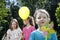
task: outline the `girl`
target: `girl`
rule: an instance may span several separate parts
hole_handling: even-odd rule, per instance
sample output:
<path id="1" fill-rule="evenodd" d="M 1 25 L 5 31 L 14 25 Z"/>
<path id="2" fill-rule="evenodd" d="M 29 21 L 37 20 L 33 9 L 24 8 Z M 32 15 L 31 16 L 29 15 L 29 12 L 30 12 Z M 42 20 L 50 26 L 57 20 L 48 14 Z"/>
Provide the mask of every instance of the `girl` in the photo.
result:
<path id="1" fill-rule="evenodd" d="M 24 40 L 29 40 L 29 37 L 32 31 L 35 30 L 35 28 L 34 25 L 33 25 L 34 23 L 33 22 L 35 22 L 33 21 L 33 17 L 29 16 L 28 19 L 24 20 L 24 25 L 27 25 L 23 29 Z M 32 21 L 33 21 L 33 22 Z"/>
<path id="2" fill-rule="evenodd" d="M 37 26 L 38 24 L 38 29 L 32 32 L 30 36 L 29 40 L 57 40 L 56 33 L 55 31 L 52 35 L 51 33 L 48 39 L 46 39 L 46 37 L 48 33 L 48 32 L 43 29 L 44 30 L 40 29 L 44 26 L 45 26 L 46 23 L 50 21 L 50 17 L 47 11 L 43 9 L 39 9 L 37 10 L 36 10 L 34 15 Z M 52 27 L 48 27 L 51 28 L 54 26 L 52 24 Z"/>
<path id="3" fill-rule="evenodd" d="M 12 19 L 8 30 L 7 31 L 7 40 L 21 40 L 22 36 L 22 32 L 20 28 L 19 29 L 18 21 L 16 19 Z"/>

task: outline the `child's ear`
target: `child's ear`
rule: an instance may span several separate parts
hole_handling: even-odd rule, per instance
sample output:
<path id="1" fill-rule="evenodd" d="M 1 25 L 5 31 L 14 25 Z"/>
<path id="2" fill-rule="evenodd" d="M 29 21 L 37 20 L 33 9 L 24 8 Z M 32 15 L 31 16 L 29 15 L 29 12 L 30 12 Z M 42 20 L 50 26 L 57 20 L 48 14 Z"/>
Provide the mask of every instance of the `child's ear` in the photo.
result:
<path id="1" fill-rule="evenodd" d="M 35 20 L 36 24 L 38 24 L 37 20 L 36 22 Z"/>
<path id="2" fill-rule="evenodd" d="M 50 22 L 50 18 L 48 18 L 48 22 Z"/>

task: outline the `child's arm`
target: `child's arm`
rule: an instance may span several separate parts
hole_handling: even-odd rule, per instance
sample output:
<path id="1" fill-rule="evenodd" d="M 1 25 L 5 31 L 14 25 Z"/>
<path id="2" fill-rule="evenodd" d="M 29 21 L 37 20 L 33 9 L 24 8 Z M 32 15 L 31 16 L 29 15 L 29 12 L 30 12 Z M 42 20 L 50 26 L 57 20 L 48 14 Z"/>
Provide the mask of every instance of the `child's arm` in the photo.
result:
<path id="1" fill-rule="evenodd" d="M 10 30 L 8 28 L 7 33 L 7 37 L 6 35 L 7 40 L 11 39 L 9 38 L 10 34 L 9 36 Z"/>
<path id="2" fill-rule="evenodd" d="M 23 34 L 21 31 L 20 36 L 20 40 L 23 40 L 24 39 Z"/>
<path id="3" fill-rule="evenodd" d="M 23 40 L 23 33 L 21 29 L 19 27 L 18 30 L 20 40 Z"/>
<path id="4" fill-rule="evenodd" d="M 7 40 L 9 40 L 9 34 L 7 34 Z"/>

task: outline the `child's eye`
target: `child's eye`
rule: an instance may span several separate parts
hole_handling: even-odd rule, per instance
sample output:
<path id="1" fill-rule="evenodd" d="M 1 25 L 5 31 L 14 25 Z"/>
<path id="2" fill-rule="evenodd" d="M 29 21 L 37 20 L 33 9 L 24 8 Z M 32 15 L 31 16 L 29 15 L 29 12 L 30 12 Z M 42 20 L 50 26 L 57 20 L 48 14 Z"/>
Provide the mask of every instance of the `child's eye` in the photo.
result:
<path id="1" fill-rule="evenodd" d="M 45 19 L 47 17 L 42 17 Z"/>
<path id="2" fill-rule="evenodd" d="M 38 17 L 38 19 L 41 19 L 41 17 Z"/>

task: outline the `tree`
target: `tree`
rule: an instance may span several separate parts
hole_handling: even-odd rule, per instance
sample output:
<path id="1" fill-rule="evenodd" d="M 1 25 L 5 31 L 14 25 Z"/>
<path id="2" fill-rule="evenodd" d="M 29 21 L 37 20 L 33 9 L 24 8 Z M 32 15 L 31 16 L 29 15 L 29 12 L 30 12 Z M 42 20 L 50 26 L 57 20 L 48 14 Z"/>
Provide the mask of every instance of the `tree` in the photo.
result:
<path id="1" fill-rule="evenodd" d="M 8 24 L 8 20 L 7 19 L 9 14 L 7 12 L 10 10 L 5 8 L 5 4 L 4 0 L 0 0 L 0 40 L 1 40 L 1 39 L 3 35 L 6 31 L 6 29 L 4 28 L 8 27 L 4 25 Z M 2 32 L 2 30 L 3 30 L 3 31 Z"/>
<path id="2" fill-rule="evenodd" d="M 8 21 L 4 19 L 4 18 L 8 16 L 7 11 L 8 13 L 8 9 L 5 8 L 4 0 L 0 0 L 0 28 L 1 28 L 1 22 L 5 23 L 6 22 Z M 0 29 L 0 30 L 1 30 L 1 29 Z"/>
<path id="3" fill-rule="evenodd" d="M 51 10 L 50 5 L 51 1 L 47 0 L 21 0 L 22 2 L 22 6 L 26 6 L 29 7 L 29 8 L 31 12 L 30 16 L 31 14 L 33 16 L 34 11 L 39 8 L 42 8 L 47 10 Z"/>
<path id="4" fill-rule="evenodd" d="M 59 3 L 57 8 L 56 11 L 55 15 L 57 19 L 58 26 L 60 26 L 60 3 Z"/>

